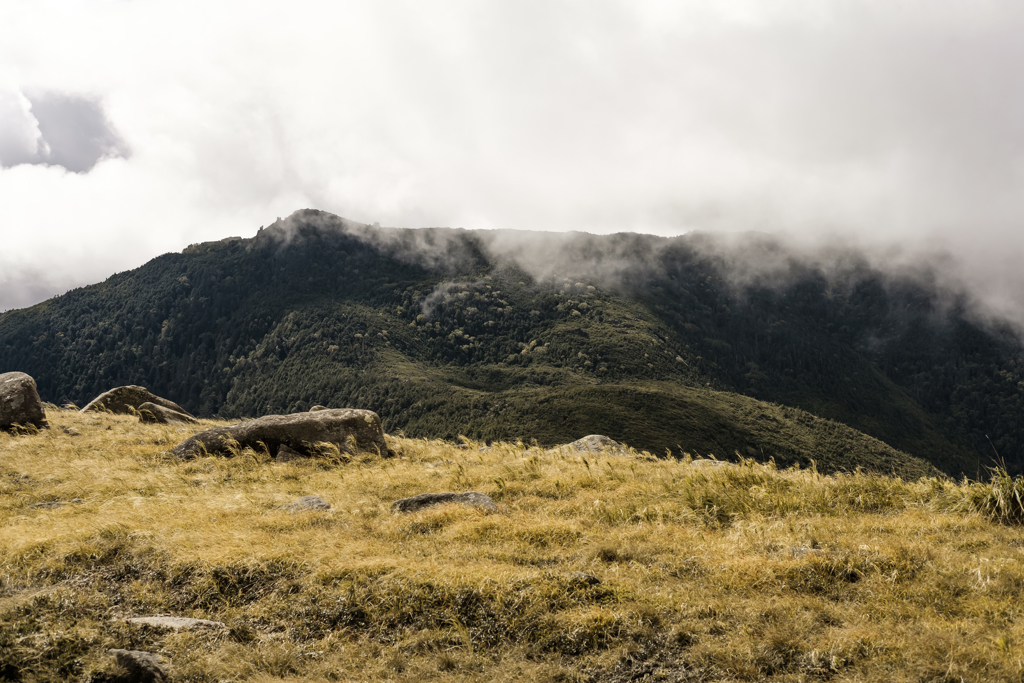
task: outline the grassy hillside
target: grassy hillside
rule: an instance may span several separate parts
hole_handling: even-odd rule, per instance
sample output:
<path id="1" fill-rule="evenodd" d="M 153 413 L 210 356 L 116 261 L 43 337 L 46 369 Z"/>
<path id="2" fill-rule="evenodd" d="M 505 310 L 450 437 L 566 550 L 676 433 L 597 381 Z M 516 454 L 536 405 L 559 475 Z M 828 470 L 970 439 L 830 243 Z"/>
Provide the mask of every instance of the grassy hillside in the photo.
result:
<path id="1" fill-rule="evenodd" d="M 767 258 L 763 235 L 729 247 L 695 234 L 671 239 L 640 235 L 551 235 L 434 229 L 416 230 L 374 229 L 310 210 L 264 229 L 255 237 L 197 245 L 34 307 L 0 315 L 0 371 L 19 370 L 35 376 L 45 400 L 82 404 L 115 385 L 141 384 L 202 416 L 234 417 L 296 411 L 316 404 L 373 409 L 391 429 L 428 437 L 514 438 L 526 433 L 515 426 L 525 421 L 540 442 L 565 441 L 580 435 L 574 420 L 528 408 L 546 398 L 575 397 L 579 417 L 601 413 L 604 431 L 661 453 L 693 436 L 677 426 L 693 421 L 668 413 L 701 387 L 785 405 L 843 423 L 953 474 L 977 475 L 979 462 L 990 462 L 994 447 L 1013 472 L 1024 468 L 1024 354 L 1018 334 L 1004 325 L 976 323 L 967 302 L 921 278 L 874 271 L 851 254 L 829 267 L 776 249 Z M 701 447 L 725 452 L 769 449 L 732 433 L 699 434 Z M 636 430 L 637 416 L 646 411 L 655 429 Z M 733 409 L 705 402 L 714 415 Z M 761 261 L 783 264 L 766 271 Z M 629 405 L 597 405 L 622 399 Z M 504 410 L 518 422 L 498 418 Z"/>
<path id="2" fill-rule="evenodd" d="M 164 453 L 190 430 L 139 424 L 131 417 L 49 410 L 52 429 L 24 436 L 0 435 L 0 678 L 15 681 L 99 680 L 113 668 L 109 647 L 159 651 L 175 681 L 433 680 L 440 681 L 798 681 L 1021 680 L 1024 629 L 1019 602 L 1024 570 L 1018 523 L 1024 511 L 1011 495 L 1024 484 L 999 477 L 990 484 L 858 474 L 825 476 L 809 469 L 781 469 L 753 462 L 712 467 L 701 460 L 562 454 L 505 442 L 483 451 L 478 445 L 395 438 L 398 458 L 276 464 L 247 451 L 232 459 L 169 460 Z M 407 515 L 389 513 L 393 500 L 423 491 L 476 490 L 495 498 L 496 514 L 451 504 Z M 126 618 L 157 613 L 225 621 L 228 631 L 168 633 L 128 624 Z M 313 493 L 332 504 L 329 510 L 291 513 L 280 506 Z"/>

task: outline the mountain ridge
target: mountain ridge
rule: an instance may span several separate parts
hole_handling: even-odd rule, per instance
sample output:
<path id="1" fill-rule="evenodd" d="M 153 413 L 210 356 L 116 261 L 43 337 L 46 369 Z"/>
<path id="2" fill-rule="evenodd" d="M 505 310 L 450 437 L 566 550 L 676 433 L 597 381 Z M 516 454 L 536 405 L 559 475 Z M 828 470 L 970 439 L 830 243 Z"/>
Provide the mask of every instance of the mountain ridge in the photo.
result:
<path id="1" fill-rule="evenodd" d="M 881 272 L 850 253 L 845 266 L 829 269 L 798 257 L 764 234 L 751 239 L 751 252 L 734 252 L 707 234 L 667 238 L 624 233 L 606 236 L 450 229 L 377 228 L 306 209 L 262 229 L 254 236 L 199 244 L 27 309 L 0 314 L 0 368 L 33 373 L 46 399 L 80 404 L 116 384 L 143 384 L 201 415 L 227 417 L 291 411 L 331 401 L 376 409 L 390 429 L 410 429 L 417 436 L 510 438 L 497 411 L 487 425 L 473 414 L 511 400 L 518 423 L 528 419 L 526 394 L 580 392 L 591 407 L 618 395 L 607 387 L 660 387 L 647 403 L 654 410 L 698 389 L 789 406 L 851 427 L 953 474 L 976 474 L 991 454 L 988 437 L 1012 470 L 1024 462 L 1019 416 L 1023 397 L 1020 341 L 1008 327 L 987 328 L 973 321 L 965 307 L 919 279 Z M 453 401 L 443 426 L 418 412 L 438 394 Z M 539 424 L 536 438 L 572 440 L 583 434 L 559 430 Z M 613 437 L 659 452 L 687 447 L 681 443 L 633 443 L 620 432 Z M 717 447 L 746 452 L 747 440 L 711 440 Z M 761 272 L 741 271 L 744 263 L 775 263 Z"/>

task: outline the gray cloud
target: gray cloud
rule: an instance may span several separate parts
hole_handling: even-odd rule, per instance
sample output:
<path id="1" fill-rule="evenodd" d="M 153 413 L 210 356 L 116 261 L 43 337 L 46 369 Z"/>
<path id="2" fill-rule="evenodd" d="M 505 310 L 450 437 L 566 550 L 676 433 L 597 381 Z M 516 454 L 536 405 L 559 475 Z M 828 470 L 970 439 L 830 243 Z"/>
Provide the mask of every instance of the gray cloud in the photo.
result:
<path id="1" fill-rule="evenodd" d="M 1024 89 L 1024 6 L 1010 0 L 834 0 L 631 1 L 486 3 L 459 0 L 431 5 L 401 0 L 324 4 L 297 0 L 285 11 L 268 4 L 167 2 L 80 4 L 55 19 L 31 3 L 0 6 L 0 93 L 0 118 L 0 161 L 11 167 L 0 171 L 5 243 L 0 273 L 43 264 L 84 284 L 194 242 L 250 233 L 269 219 L 308 205 L 371 224 L 534 230 L 536 247 L 508 245 L 543 270 L 559 246 L 540 231 L 646 232 L 670 237 L 691 231 L 785 233 L 792 242 L 810 245 L 838 240 L 880 254 L 894 250 L 930 262 L 937 251 L 956 254 L 943 269 L 968 282 L 978 297 L 1024 321 Z M 61 121 L 110 113 L 134 154 L 75 175 L 29 162 L 53 151 Z M 22 97 L 34 87 L 50 93 L 100 93 L 104 107 L 46 110 L 46 103 Z M 92 145 L 60 147 L 66 164 L 83 166 L 98 149 L 123 150 L 95 124 Z M 33 28 L 45 20 L 51 40 L 39 41 Z M 410 249 L 433 239 L 427 232 L 405 244 Z"/>
<path id="2" fill-rule="evenodd" d="M 4 133 L 0 133 L 0 165 L 10 167 L 22 164 L 39 164 L 60 166 L 71 172 L 80 173 L 89 172 L 101 159 L 116 157 L 128 158 L 129 149 L 114 129 L 104 112 L 100 102 L 94 98 L 57 92 L 43 91 L 36 93 L 0 93 L 0 121 L 4 122 Z"/>

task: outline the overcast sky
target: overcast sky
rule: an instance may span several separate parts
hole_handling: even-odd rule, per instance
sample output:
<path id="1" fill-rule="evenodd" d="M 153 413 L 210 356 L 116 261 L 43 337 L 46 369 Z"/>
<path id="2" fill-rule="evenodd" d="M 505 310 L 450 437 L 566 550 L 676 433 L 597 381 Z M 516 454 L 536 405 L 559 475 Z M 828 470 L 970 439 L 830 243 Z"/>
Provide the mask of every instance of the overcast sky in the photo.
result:
<path id="1" fill-rule="evenodd" d="M 197 242 L 246 235 L 300 208 L 319 208 L 359 221 L 406 227 L 437 226 L 679 234 L 692 230 L 758 230 L 927 250 L 951 248 L 981 295 L 998 302 L 1024 302 L 1024 78 L 1024 3 L 979 0 L 627 1 L 263 2 L 7 0 L 0 2 L 0 310 L 28 305 Z"/>

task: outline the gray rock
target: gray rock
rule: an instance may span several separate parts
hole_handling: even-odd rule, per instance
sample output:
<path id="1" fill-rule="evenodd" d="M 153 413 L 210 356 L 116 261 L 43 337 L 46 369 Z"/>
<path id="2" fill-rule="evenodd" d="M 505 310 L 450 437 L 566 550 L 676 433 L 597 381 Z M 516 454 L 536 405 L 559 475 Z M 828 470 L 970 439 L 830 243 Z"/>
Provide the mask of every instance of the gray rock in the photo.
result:
<path id="1" fill-rule="evenodd" d="M 68 501 L 56 500 L 36 503 L 31 505 L 30 508 L 43 509 L 52 509 L 60 507 L 66 504 L 75 504 L 85 502 L 80 498 L 75 498 Z"/>
<path id="2" fill-rule="evenodd" d="M 300 460 L 308 459 L 308 456 L 306 456 L 285 445 L 280 445 L 275 460 L 280 463 L 285 463 Z"/>
<path id="3" fill-rule="evenodd" d="M 30 376 L 21 372 L 9 372 L 0 374 L 0 429 L 7 430 L 18 428 L 47 428 L 48 424 L 34 379 Z"/>
<path id="4" fill-rule="evenodd" d="M 497 507 L 494 502 L 489 496 L 476 492 L 457 493 L 452 492 L 426 493 L 395 501 L 391 506 L 391 512 L 404 513 L 412 512 L 436 505 L 447 503 L 459 503 L 483 508 L 490 511 L 496 511 Z"/>
<path id="5" fill-rule="evenodd" d="M 324 410 L 328 410 L 328 408 L 324 406 L 320 405 L 315 405 L 309 409 L 309 412 L 315 412 Z"/>
<path id="6" fill-rule="evenodd" d="M 213 428 L 194 435 L 174 448 L 171 452 L 180 459 L 188 459 L 206 454 L 230 456 L 240 448 L 267 449 L 272 456 L 276 456 L 282 444 L 307 457 L 317 455 L 320 449 L 319 444 L 334 445 L 344 454 L 364 452 L 378 453 L 388 458 L 391 454 L 385 440 L 380 418 L 373 411 L 353 409 L 329 409 L 312 413 L 308 412 L 287 415 L 271 415 L 225 427 Z"/>
<path id="7" fill-rule="evenodd" d="M 328 510 L 332 506 L 320 497 L 313 495 L 308 495 L 300 498 L 292 502 L 281 507 L 281 509 L 287 510 L 293 512 L 297 512 L 307 510 Z"/>
<path id="8" fill-rule="evenodd" d="M 696 459 L 691 462 L 692 466 L 707 468 L 717 468 L 729 466 L 732 464 L 730 462 L 711 459 Z"/>
<path id="9" fill-rule="evenodd" d="M 129 624 L 140 625 L 162 630 L 224 630 L 228 628 L 223 622 L 201 619 L 183 617 L 163 616 L 154 616 L 150 617 L 138 617 L 126 619 Z"/>
<path id="10" fill-rule="evenodd" d="M 138 407 L 138 411 L 140 422 L 150 424 L 188 424 L 198 422 L 196 418 L 188 414 L 181 412 L 150 402 L 145 402 Z"/>
<path id="11" fill-rule="evenodd" d="M 136 414 L 141 406 L 146 403 L 152 403 L 174 411 L 195 418 L 190 413 L 172 401 L 156 396 L 143 387 L 134 385 L 129 385 L 115 388 L 105 392 L 88 403 L 80 412 L 90 412 L 94 411 L 107 412 L 118 414 Z"/>
<path id="12" fill-rule="evenodd" d="M 593 434 L 583 437 L 567 445 L 562 447 L 563 448 L 585 453 L 610 453 L 620 455 L 626 455 L 629 453 L 623 445 L 606 436 Z"/>
<path id="13" fill-rule="evenodd" d="M 120 683 L 162 683 L 170 679 L 161 667 L 161 658 L 153 653 L 135 650 L 112 649 L 107 651 L 114 656 L 119 667 L 123 669 L 126 674 L 108 678 L 107 681 L 116 681 Z"/>

